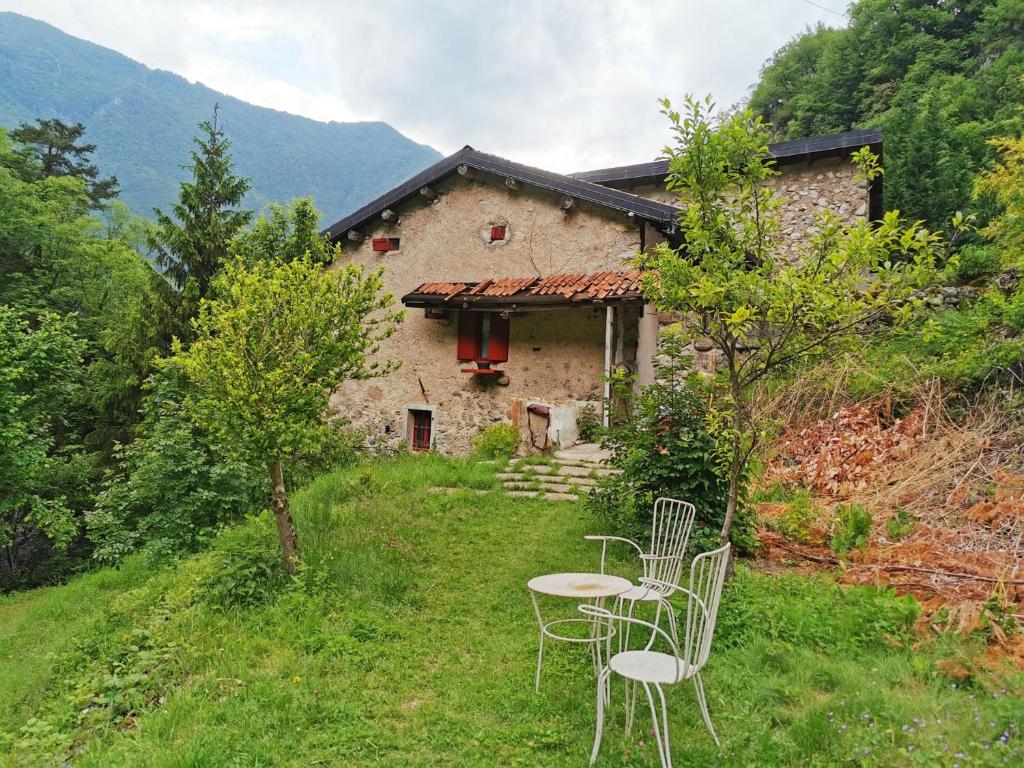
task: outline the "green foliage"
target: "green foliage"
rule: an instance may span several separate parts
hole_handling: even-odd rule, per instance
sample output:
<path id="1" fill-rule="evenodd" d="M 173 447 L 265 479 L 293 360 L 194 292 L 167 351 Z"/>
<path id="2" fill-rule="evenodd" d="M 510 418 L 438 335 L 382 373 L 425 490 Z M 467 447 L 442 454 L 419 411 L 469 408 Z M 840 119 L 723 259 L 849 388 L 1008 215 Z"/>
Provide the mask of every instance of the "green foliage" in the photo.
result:
<path id="1" fill-rule="evenodd" d="M 923 219 L 934 229 L 945 228 L 956 211 L 970 208 L 972 175 L 992 154 L 987 138 L 1017 133 L 1022 125 L 1016 107 L 1024 97 L 1024 48 L 1020 34 L 1021 0 L 981 0 L 953 4 L 940 2 L 892 3 L 885 0 L 858 0 L 848 8 L 850 23 L 840 30 L 819 26 L 807 30 L 774 54 L 764 67 L 749 103 L 783 138 L 797 138 L 875 125 L 884 128 L 886 173 L 884 189 L 886 208 L 898 209 L 911 220 Z"/>
<path id="2" fill-rule="evenodd" d="M 644 270 L 644 293 L 661 310 L 678 318 L 677 329 L 683 343 L 703 340 L 721 355 L 721 372 L 715 381 L 715 428 L 731 442 L 729 501 L 722 533 L 727 538 L 738 503 L 739 480 L 768 426 L 754 414 L 752 399 L 756 384 L 792 366 L 839 356 L 845 345 L 877 329 L 884 319 L 889 327 L 907 323 L 921 302 L 916 292 L 933 278 L 941 240 L 917 224 L 907 224 L 892 212 L 874 225 L 862 220 L 850 225 L 832 211 L 823 211 L 795 259 L 784 258 L 778 247 L 779 201 L 765 182 L 776 174 L 768 149 L 769 128 L 749 110 L 716 118 L 710 101 L 687 98 L 685 114 L 674 111 L 667 99 L 662 103 L 674 135 L 674 145 L 665 149 L 670 163 L 666 186 L 679 195 L 683 244 L 678 249 L 664 243 L 636 257 L 636 266 Z M 882 171 L 866 147 L 852 157 L 866 179 L 876 178 Z"/>
<path id="3" fill-rule="evenodd" d="M 251 263 L 268 258 L 280 262 L 288 262 L 304 257 L 321 264 L 328 264 L 335 254 L 327 239 L 321 235 L 318 224 L 321 216 L 310 198 L 298 198 L 289 205 L 271 204 L 267 212 L 260 215 L 249 230 L 233 240 L 229 249 L 232 254 L 247 263 Z"/>
<path id="4" fill-rule="evenodd" d="M 953 283 L 963 285 L 969 284 L 984 278 L 988 278 L 1000 271 L 1002 261 L 999 250 L 987 245 L 971 244 L 961 249 L 947 264 L 945 272 L 948 280 Z"/>
<path id="5" fill-rule="evenodd" d="M 893 592 L 872 587 L 842 588 L 826 576 L 804 577 L 793 574 L 771 577 L 747 572 L 730 586 L 729 600 L 723 600 L 717 626 L 716 646 L 740 647 L 759 638 L 766 638 L 783 647 L 812 646 L 824 651 L 848 651 L 871 646 L 885 647 L 893 639 L 909 640 L 920 609 L 913 597 L 896 597 Z"/>
<path id="6" fill-rule="evenodd" d="M 830 545 L 833 551 L 839 554 L 846 554 L 853 549 L 862 549 L 867 546 L 870 535 L 872 519 L 869 511 L 861 505 L 840 505 L 835 511 L 835 517 Z"/>
<path id="7" fill-rule="evenodd" d="M 345 380 L 383 375 L 398 364 L 371 359 L 405 315 L 392 309 L 393 296 L 383 292 L 382 269 L 367 273 L 361 266 L 349 263 L 327 271 L 309 253 L 289 262 L 277 261 L 273 252 L 259 258 L 234 257 L 212 282 L 213 299 L 201 302 L 199 316 L 193 323 L 196 341 L 186 350 L 177 338 L 173 344 L 174 356 L 168 364 L 178 366 L 194 387 L 185 399 L 192 418 L 203 425 L 220 445 L 230 446 L 231 455 L 244 462 L 267 468 L 271 479 L 273 511 L 278 518 L 285 568 L 292 573 L 297 565 L 297 536 L 289 514 L 282 466 L 314 451 L 324 434 L 323 421 L 332 394 Z M 250 256 L 260 248 L 249 249 Z"/>
<path id="8" fill-rule="evenodd" d="M 235 547 L 267 553 L 273 536 L 269 519 L 247 519 L 202 552 L 156 570 L 139 556 L 75 579 L 64 586 L 0 597 L 0 765 L 53 766 L 66 761 L 83 768 L 172 768 L 183 765 L 500 765 L 568 768 L 584 761 L 594 733 L 593 682 L 586 650 L 557 643 L 546 646 L 541 696 L 530 687 L 537 650 L 536 619 L 515 596 L 531 576 L 557 569 L 587 571 L 596 568 L 592 517 L 579 505 L 509 497 L 503 493 L 435 495 L 425 491 L 443 479 L 466 489 L 494 479 L 495 467 L 433 455 L 407 455 L 325 474 L 294 496 L 294 510 L 306 538 L 300 580 L 226 608 L 210 605 L 203 589 Z M 1024 754 L 1018 723 L 1024 676 L 1012 670 L 986 671 L 980 638 L 917 636 L 910 629 L 918 610 L 914 600 L 869 587 L 841 587 L 828 577 L 771 576 L 739 564 L 725 588 L 704 684 L 722 748 L 714 746 L 687 689 L 667 691 L 675 765 L 902 766 L 924 752 L 926 765 L 947 765 L 958 751 L 970 757 L 962 765 L 1017 765 Z M 611 708 L 600 763 L 613 768 L 659 764 L 654 740 L 622 737 L 623 708 Z M 973 670 L 973 680 L 954 686 L 936 665 L 951 655 Z M 616 551 L 608 562 L 611 572 L 627 573 L 636 563 Z M 645 710 L 639 710 L 637 728 L 650 729 Z"/>
<path id="9" fill-rule="evenodd" d="M 588 403 L 580 407 L 577 412 L 577 427 L 580 439 L 585 442 L 596 442 L 600 437 L 602 426 L 601 420 L 596 407 Z"/>
<path id="10" fill-rule="evenodd" d="M 781 517 L 768 521 L 769 525 L 788 538 L 801 543 L 810 543 L 812 539 L 812 529 L 819 521 L 821 517 L 821 510 L 814 505 L 810 492 L 800 487 L 779 502 L 786 504 L 786 511 Z"/>
<path id="11" fill-rule="evenodd" d="M 276 547 L 272 532 L 265 526 L 254 524 L 223 534 L 211 552 L 211 559 L 208 572 L 198 583 L 196 599 L 216 610 L 253 606 L 265 603 L 280 592 L 285 583 L 280 564 L 280 555 Z"/>
<path id="12" fill-rule="evenodd" d="M 235 521 L 260 506 L 264 497 L 264 470 L 239 460 L 190 419 L 182 404 L 187 392 L 186 382 L 172 365 L 151 378 L 144 407 L 145 413 L 137 439 L 117 449 L 118 470 L 107 478 L 94 511 L 87 516 L 88 529 L 95 546 L 94 557 L 104 562 L 115 562 L 145 546 L 156 556 L 174 556 L 204 544 L 220 526 Z"/>
<path id="13" fill-rule="evenodd" d="M 888 518 L 885 523 L 886 534 L 890 541 L 898 541 L 903 538 L 911 532 L 917 523 L 917 519 L 907 513 L 905 509 L 901 508 L 896 511 L 895 516 Z"/>
<path id="14" fill-rule="evenodd" d="M 719 539 L 728 499 L 728 475 L 723 463 L 723 447 L 710 427 L 706 392 L 696 377 L 683 375 L 686 360 L 677 358 L 674 364 L 661 367 L 657 382 L 645 388 L 632 402 L 632 417 L 604 432 L 601 445 L 612 450 L 611 464 L 623 472 L 600 478 L 587 499 L 587 507 L 600 518 L 608 532 L 642 541 L 650 535 L 654 501 L 663 496 L 689 501 L 697 508 L 690 540 L 693 551 L 708 549 Z M 737 527 L 734 538 L 737 544 L 749 549 L 751 532 L 745 523 Z"/>
<path id="15" fill-rule="evenodd" d="M 70 400 L 77 394 L 77 371 L 85 344 L 74 334 L 74 323 L 51 314 L 40 314 L 34 325 L 10 308 L 0 304 L 0 462 L 5 470 L 0 476 L 0 553 L 0 589 L 6 590 L 32 581 L 33 571 L 45 561 L 38 549 L 66 550 L 78 532 L 79 523 L 68 503 L 67 482 L 73 479 L 75 464 L 71 446 L 57 439 L 71 415 Z"/>
<path id="16" fill-rule="evenodd" d="M 238 455 L 260 464 L 308 452 L 316 443 L 331 393 L 345 380 L 383 375 L 395 366 L 370 359 L 404 315 L 391 309 L 392 297 L 382 291 L 382 271 L 367 272 L 352 263 L 330 271 L 304 257 L 280 264 L 267 258 L 247 265 L 238 258 L 228 263 L 213 281 L 214 297 L 202 304 L 199 317 L 194 323 L 196 342 L 187 350 L 176 343 L 173 361 L 197 388 L 187 399 L 197 418 L 224 444 L 233 446 Z"/>
<path id="17" fill-rule="evenodd" d="M 117 177 L 99 178 L 99 169 L 89 158 L 96 150 L 96 144 L 78 144 L 85 132 L 85 126 L 80 122 L 70 126 L 57 118 L 46 119 L 37 119 L 35 124 L 22 123 L 17 129 L 11 132 L 11 138 L 23 147 L 20 166 L 25 176 L 38 178 L 61 177 L 72 177 L 86 181 L 86 191 L 92 207 L 101 208 L 119 193 Z"/>
<path id="18" fill-rule="evenodd" d="M 199 123 L 200 135 L 195 138 L 189 169 L 193 180 L 181 182 L 178 201 L 172 207 L 173 216 L 155 208 L 156 224 L 149 233 L 148 244 L 153 251 L 155 263 L 162 270 L 168 288 L 162 293 L 175 314 L 168 334 L 188 342 L 193 330 L 190 322 L 197 313 L 200 302 L 209 295 L 212 281 L 227 259 L 230 241 L 251 219 L 252 211 L 237 208 L 251 185 L 249 180 L 234 174 L 229 142 L 218 120 L 218 110 L 215 105 L 212 120 Z"/>
<path id="19" fill-rule="evenodd" d="M 480 457 L 486 459 L 506 459 L 512 456 L 518 448 L 520 437 L 518 430 L 510 424 L 494 424 L 487 427 L 477 434 L 473 439 L 474 452 Z"/>

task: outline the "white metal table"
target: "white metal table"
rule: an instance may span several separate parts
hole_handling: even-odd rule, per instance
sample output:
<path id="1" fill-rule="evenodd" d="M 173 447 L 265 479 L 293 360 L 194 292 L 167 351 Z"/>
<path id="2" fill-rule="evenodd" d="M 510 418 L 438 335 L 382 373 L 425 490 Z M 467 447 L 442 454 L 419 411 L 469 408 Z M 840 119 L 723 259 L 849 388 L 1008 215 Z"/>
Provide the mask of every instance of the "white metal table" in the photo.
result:
<path id="1" fill-rule="evenodd" d="M 627 579 L 606 574 L 592 573 L 554 573 L 533 578 L 527 583 L 540 630 L 539 647 L 535 680 L 535 691 L 539 691 L 545 637 L 566 642 L 590 644 L 594 660 L 595 674 L 599 675 L 602 668 L 601 646 L 616 630 L 609 624 L 604 627 L 604 634 L 600 623 L 591 618 L 567 618 L 544 621 L 537 599 L 538 594 L 594 602 L 598 607 L 602 607 L 606 598 L 615 597 L 632 588 L 633 584 Z M 560 634 L 557 630 L 566 625 L 586 625 L 590 633 L 583 637 L 576 637 Z"/>

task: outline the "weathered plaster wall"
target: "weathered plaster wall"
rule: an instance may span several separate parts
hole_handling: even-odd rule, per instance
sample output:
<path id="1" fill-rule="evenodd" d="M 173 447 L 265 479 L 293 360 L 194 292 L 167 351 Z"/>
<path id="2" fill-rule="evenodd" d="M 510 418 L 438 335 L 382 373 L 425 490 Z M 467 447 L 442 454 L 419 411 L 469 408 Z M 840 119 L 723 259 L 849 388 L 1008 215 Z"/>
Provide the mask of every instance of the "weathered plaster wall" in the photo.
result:
<path id="1" fill-rule="evenodd" d="M 584 307 L 553 311 L 537 311 L 511 318 L 509 362 L 497 366 L 508 373 L 508 387 L 459 371 L 471 366 L 456 360 L 456 321 L 427 320 L 422 309 L 408 309 L 406 323 L 382 346 L 381 358 L 402 360 L 402 368 L 383 379 L 346 383 L 331 401 L 338 413 L 366 432 L 371 445 L 394 446 L 402 442 L 406 407 L 428 402 L 435 407 L 435 448 L 448 454 L 469 451 L 474 434 L 491 423 L 511 420 L 513 403 L 536 399 L 555 404 L 575 400 L 600 400 L 604 359 L 604 308 Z M 385 285 L 397 298 L 430 280 L 469 280 L 619 269 L 639 246 L 639 230 L 622 216 L 612 215 L 577 202 L 570 213 L 563 213 L 555 198 L 525 189 L 514 193 L 505 188 L 502 179 L 469 182 L 459 177 L 440 187 L 437 201 L 411 204 L 394 227 L 382 224 L 358 246 L 347 244 L 346 258 L 370 267 L 385 266 Z M 400 250 L 385 254 L 373 253 L 370 239 L 374 236 L 401 237 Z M 500 244 L 487 243 L 491 225 L 507 225 L 506 240 Z"/>

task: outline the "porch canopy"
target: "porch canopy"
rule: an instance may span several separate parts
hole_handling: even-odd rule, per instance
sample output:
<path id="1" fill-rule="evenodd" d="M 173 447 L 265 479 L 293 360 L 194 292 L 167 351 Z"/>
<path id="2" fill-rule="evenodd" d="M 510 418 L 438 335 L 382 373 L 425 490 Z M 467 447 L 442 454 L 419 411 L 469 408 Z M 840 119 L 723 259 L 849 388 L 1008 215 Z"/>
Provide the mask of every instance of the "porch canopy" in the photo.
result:
<path id="1" fill-rule="evenodd" d="M 584 305 L 599 306 L 643 302 L 640 286 L 641 271 L 609 271 L 587 274 L 562 274 L 545 277 L 505 278 L 489 279 L 477 282 L 427 282 L 403 296 L 401 300 L 405 306 L 432 309 L 446 309 L 509 312 Z"/>

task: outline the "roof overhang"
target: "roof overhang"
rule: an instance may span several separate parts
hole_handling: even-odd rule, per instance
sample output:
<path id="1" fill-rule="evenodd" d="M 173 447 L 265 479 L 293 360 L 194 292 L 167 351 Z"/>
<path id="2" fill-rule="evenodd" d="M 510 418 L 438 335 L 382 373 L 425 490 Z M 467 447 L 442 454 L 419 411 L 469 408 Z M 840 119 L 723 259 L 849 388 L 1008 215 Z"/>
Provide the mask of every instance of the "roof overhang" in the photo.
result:
<path id="1" fill-rule="evenodd" d="M 446 179 L 456 175 L 468 176 L 477 172 L 491 175 L 513 187 L 527 185 L 598 206 L 649 223 L 666 232 L 674 232 L 680 212 L 679 208 L 588 181 L 531 167 L 481 152 L 467 146 L 433 165 L 376 199 L 328 227 L 322 234 L 334 241 L 348 233 L 378 222 L 384 212 L 418 199 L 425 199 L 420 190 L 429 189 Z"/>
<path id="2" fill-rule="evenodd" d="M 459 310 L 490 311 L 521 311 L 579 306 L 605 306 L 610 304 L 639 303 L 643 301 L 640 285 L 641 273 L 636 271 L 554 275 L 546 277 L 504 278 L 472 282 L 435 282 L 425 283 L 402 297 L 401 302 L 408 307 Z"/>
<path id="3" fill-rule="evenodd" d="M 872 128 L 835 134 L 831 134 L 770 144 L 768 149 L 778 165 L 782 165 L 846 155 L 864 146 L 870 147 L 873 152 L 880 154 L 883 142 L 881 128 Z M 649 162 L 594 170 L 572 174 L 573 178 L 613 187 L 623 186 L 627 187 L 661 184 L 668 172 L 669 163 L 666 159 Z"/>

